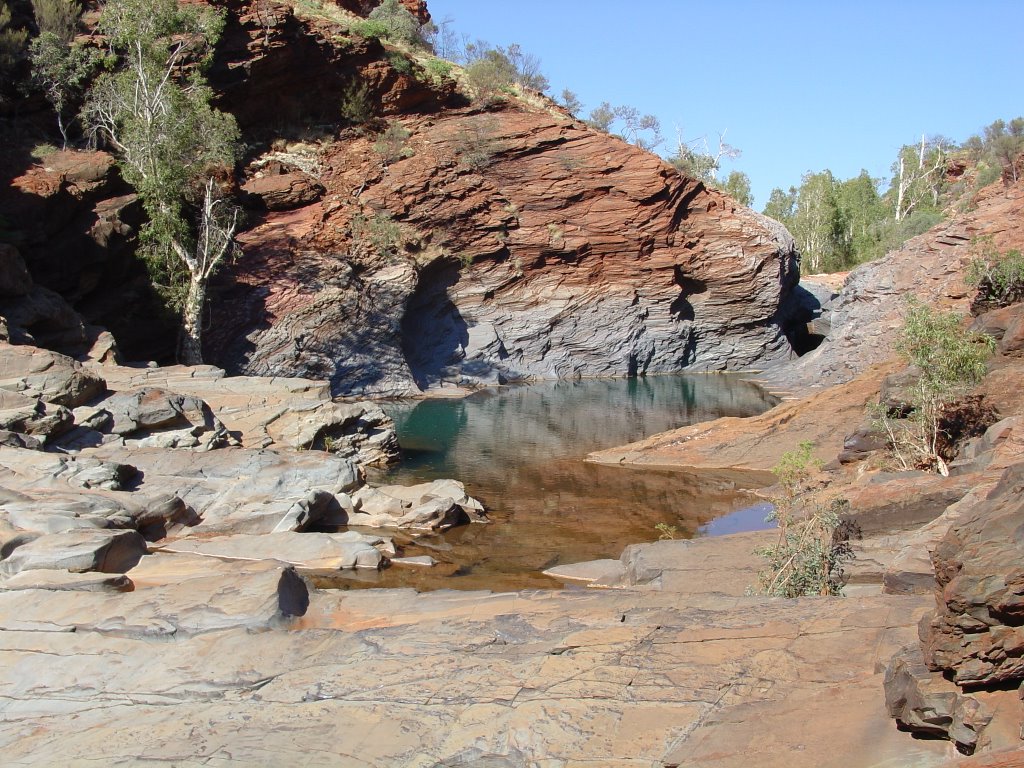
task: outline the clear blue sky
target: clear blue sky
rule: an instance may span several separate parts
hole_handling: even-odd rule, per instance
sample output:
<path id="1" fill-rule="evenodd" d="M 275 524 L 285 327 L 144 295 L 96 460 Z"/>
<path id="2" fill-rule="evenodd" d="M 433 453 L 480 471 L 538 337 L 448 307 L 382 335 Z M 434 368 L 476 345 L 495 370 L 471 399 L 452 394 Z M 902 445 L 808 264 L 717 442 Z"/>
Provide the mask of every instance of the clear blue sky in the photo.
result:
<path id="1" fill-rule="evenodd" d="M 631 105 L 660 118 L 667 146 L 674 145 L 677 125 L 687 139 L 705 136 L 716 145 L 718 131 L 727 130 L 727 140 L 743 153 L 724 168 L 745 171 L 751 179 L 757 209 L 762 209 L 772 187 L 798 185 L 803 172 L 828 169 L 845 179 L 865 168 L 875 177 L 886 177 L 900 145 L 918 141 L 922 133 L 943 135 L 960 142 L 994 120 L 1024 115 L 1024 69 L 1018 41 L 1024 25 L 1024 0 L 761 0 L 733 0 L 729 2 L 675 0 L 427 0 L 435 22 L 450 18 L 458 31 L 500 46 L 515 42 L 539 58 L 554 95 L 569 87 L 584 102 L 584 114 L 602 101 Z"/>

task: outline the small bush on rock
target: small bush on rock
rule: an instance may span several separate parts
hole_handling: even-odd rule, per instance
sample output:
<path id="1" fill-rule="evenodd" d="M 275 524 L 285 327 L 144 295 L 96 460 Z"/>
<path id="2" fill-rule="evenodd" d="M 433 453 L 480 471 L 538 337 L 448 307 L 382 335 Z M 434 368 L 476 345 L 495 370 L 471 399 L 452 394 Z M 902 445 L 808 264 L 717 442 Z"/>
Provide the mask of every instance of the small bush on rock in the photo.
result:
<path id="1" fill-rule="evenodd" d="M 369 251 L 374 255 L 383 258 L 394 257 L 403 243 L 403 232 L 401 227 L 387 211 L 381 211 L 371 217 L 367 217 L 362 214 L 357 214 L 352 220 L 351 231 L 354 249 L 363 252 Z"/>
<path id="2" fill-rule="evenodd" d="M 351 125 L 363 125 L 374 118 L 374 104 L 368 86 L 364 83 L 351 82 L 343 89 L 340 110 L 342 120 Z"/>
<path id="3" fill-rule="evenodd" d="M 893 454 L 902 469 L 930 469 L 947 476 L 951 440 L 944 424 L 945 415 L 951 412 L 953 405 L 984 377 L 987 371 L 987 360 L 994 351 L 995 343 L 991 337 L 976 334 L 964 329 L 962 318 L 953 312 L 937 312 L 913 297 L 907 301 L 904 324 L 897 337 L 896 348 L 902 358 L 920 372 L 908 393 L 910 410 L 908 414 L 892 413 L 884 403 L 873 407 L 874 422 L 887 436 Z"/>
<path id="4" fill-rule="evenodd" d="M 789 598 L 820 595 L 838 595 L 841 589 L 843 564 L 854 557 L 849 543 L 850 527 L 841 523 L 840 515 L 848 508 L 847 500 L 836 497 L 822 501 L 811 494 L 811 475 L 817 464 L 811 457 L 813 443 L 803 442 L 796 450 L 785 453 L 773 471 L 783 492 L 772 499 L 773 511 L 767 519 L 778 523 L 779 538 L 776 544 L 758 549 L 756 553 L 766 561 L 767 567 L 759 573 L 760 592 L 768 596 Z"/>
<path id="5" fill-rule="evenodd" d="M 396 121 L 389 121 L 386 128 L 378 137 L 373 146 L 374 152 L 379 155 L 386 166 L 405 158 L 412 157 L 413 151 L 406 144 L 411 134 L 402 124 Z"/>
<path id="6" fill-rule="evenodd" d="M 968 285 L 977 289 L 977 294 L 972 304 L 972 309 L 976 312 L 988 309 L 1008 306 L 1024 299 L 1024 255 L 1018 250 L 1011 250 L 1001 254 L 994 248 L 991 237 L 977 239 L 975 246 L 978 255 L 968 265 L 965 281 Z"/>
<path id="7" fill-rule="evenodd" d="M 351 28 L 354 33 L 366 38 L 383 39 L 395 43 L 403 43 L 409 45 L 425 46 L 419 22 L 398 0 L 385 0 L 370 13 L 367 19 L 356 22 Z"/>

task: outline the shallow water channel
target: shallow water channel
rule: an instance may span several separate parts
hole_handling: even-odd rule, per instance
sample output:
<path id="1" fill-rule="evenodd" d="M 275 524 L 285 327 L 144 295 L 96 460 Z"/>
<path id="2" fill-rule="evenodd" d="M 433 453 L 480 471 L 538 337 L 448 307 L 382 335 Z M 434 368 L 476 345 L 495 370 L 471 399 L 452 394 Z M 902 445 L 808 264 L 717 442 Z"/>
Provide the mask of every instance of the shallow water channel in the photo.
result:
<path id="1" fill-rule="evenodd" d="M 618 446 L 662 431 L 719 417 L 755 415 L 776 403 L 757 386 L 735 375 L 694 374 L 611 380 L 560 381 L 482 391 L 463 399 L 437 399 L 384 403 L 385 410 L 394 418 L 404 455 L 398 468 L 370 476 L 374 483 L 416 483 L 449 476 L 463 481 L 469 493 L 484 503 L 492 523 L 467 525 L 438 535 L 395 537 L 407 556 L 429 554 L 439 563 L 433 568 L 394 566 L 378 574 L 359 574 L 359 586 L 410 586 L 421 590 L 450 588 L 505 590 L 561 586 L 541 572 L 557 564 L 619 556 L 627 544 L 658 539 L 658 523 L 674 526 L 679 539 L 708 532 L 701 527 L 753 502 L 749 495 L 738 493 L 729 482 L 700 481 L 679 472 L 589 464 L 583 458 L 592 451 Z M 725 530 L 759 526 L 763 513 L 719 520 Z"/>

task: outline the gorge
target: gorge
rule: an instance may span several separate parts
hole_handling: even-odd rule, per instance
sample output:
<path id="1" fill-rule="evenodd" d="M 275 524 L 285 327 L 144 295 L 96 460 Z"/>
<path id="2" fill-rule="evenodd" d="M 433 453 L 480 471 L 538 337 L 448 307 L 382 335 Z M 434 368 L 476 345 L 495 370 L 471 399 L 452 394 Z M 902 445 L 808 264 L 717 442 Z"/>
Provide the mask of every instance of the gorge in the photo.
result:
<path id="1" fill-rule="evenodd" d="M 36 154 L 54 114 L 38 93 L 4 109 L 10 142 L 0 161 L 0 537 L 0 741 L 6 766 L 87 764 L 441 766 L 805 766 L 958 768 L 1022 765 L 1021 399 L 1024 303 L 982 307 L 965 278 L 981 237 L 1003 254 L 1024 247 L 1024 183 L 1005 173 L 937 226 L 843 278 L 800 275 L 800 254 L 785 227 L 646 151 L 583 122 L 540 93 L 515 84 L 483 94 L 462 69 L 370 29 L 377 0 L 188 0 L 224 13 L 224 28 L 207 70 L 214 105 L 236 120 L 245 149 L 223 185 L 245 209 L 235 259 L 210 280 L 202 366 L 174 365 L 177 322 L 141 257 L 148 212 L 110 150 L 73 148 Z M 906 297 L 965 314 L 995 349 L 974 395 L 992 408 L 956 445 L 947 473 L 896 471 L 868 408 L 903 409 L 914 376 L 895 348 Z M 772 597 L 755 594 L 763 549 L 779 539 L 774 529 L 702 537 L 700 527 L 744 507 L 760 520 L 780 458 L 812 442 L 816 491 L 843 496 L 855 536 L 841 596 Z M 81 17 L 79 43 L 103 51 L 96 3 Z M 419 25 L 430 19 L 426 2 L 402 1 Z"/>

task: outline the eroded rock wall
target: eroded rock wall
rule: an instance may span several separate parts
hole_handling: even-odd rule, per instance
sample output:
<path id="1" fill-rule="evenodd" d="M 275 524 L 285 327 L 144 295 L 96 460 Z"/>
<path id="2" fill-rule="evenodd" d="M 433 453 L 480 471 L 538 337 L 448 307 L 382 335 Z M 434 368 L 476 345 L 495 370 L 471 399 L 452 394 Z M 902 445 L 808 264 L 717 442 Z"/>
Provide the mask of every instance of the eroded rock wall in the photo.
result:
<path id="1" fill-rule="evenodd" d="M 329 377 L 337 393 L 404 394 L 445 383 L 478 384 L 520 379 L 660 373 L 685 369 L 734 369 L 768 364 L 791 356 L 782 307 L 798 276 L 793 240 L 771 221 L 678 174 L 658 158 L 582 125 L 556 109 L 505 105 L 488 110 L 465 108 L 400 119 L 408 133 L 406 157 L 386 165 L 372 147 L 374 137 L 346 138 L 322 149 L 319 181 L 327 191 L 322 200 L 295 211 L 270 213 L 244 237 L 245 254 L 217 311 L 210 347 L 217 362 L 241 373 Z M 351 236 L 355 217 L 381 217 L 402 227 L 404 251 L 378 254 Z"/>

